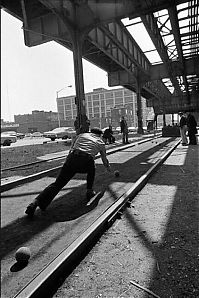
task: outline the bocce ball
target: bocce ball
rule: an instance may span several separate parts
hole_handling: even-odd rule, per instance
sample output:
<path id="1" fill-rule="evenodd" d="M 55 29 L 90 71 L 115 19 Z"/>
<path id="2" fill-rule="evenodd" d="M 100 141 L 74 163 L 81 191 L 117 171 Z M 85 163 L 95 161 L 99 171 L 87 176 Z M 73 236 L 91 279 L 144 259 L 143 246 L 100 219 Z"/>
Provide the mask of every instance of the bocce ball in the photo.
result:
<path id="1" fill-rule="evenodd" d="M 118 170 L 114 171 L 114 173 L 115 177 L 119 177 L 120 174 Z"/>
<path id="2" fill-rule="evenodd" d="M 29 259 L 31 254 L 30 249 L 27 247 L 22 247 L 18 249 L 15 254 L 16 261 L 20 263 L 24 263 L 28 262 Z"/>

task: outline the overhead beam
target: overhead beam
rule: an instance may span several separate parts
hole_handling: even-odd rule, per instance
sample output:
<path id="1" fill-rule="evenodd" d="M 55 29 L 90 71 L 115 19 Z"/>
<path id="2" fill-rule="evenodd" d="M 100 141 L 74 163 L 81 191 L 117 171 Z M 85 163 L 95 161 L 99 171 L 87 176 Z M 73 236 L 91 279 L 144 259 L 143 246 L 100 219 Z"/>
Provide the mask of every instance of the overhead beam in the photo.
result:
<path id="1" fill-rule="evenodd" d="M 163 62 L 164 62 L 167 69 L 168 74 L 171 81 L 175 90 L 179 94 L 182 92 L 179 85 L 177 78 L 173 75 L 172 69 L 170 63 L 169 57 L 167 51 L 166 46 L 165 46 L 157 24 L 157 21 L 153 15 L 154 14 L 150 14 L 142 16 L 141 17 L 142 21 L 146 29 L 156 48 Z"/>
<path id="2" fill-rule="evenodd" d="M 179 23 L 178 21 L 177 10 L 175 6 L 173 6 L 168 8 L 169 18 L 170 16 L 170 21 L 172 29 L 178 54 L 179 60 L 181 64 L 183 81 L 185 88 L 185 89 L 187 93 L 187 97 L 188 101 L 190 100 L 189 97 L 190 97 L 189 93 L 189 89 L 187 80 L 186 75 L 186 69 L 183 54 L 181 42 L 180 33 Z"/>
<path id="3" fill-rule="evenodd" d="M 172 71 L 175 76 L 183 76 L 184 73 L 184 68 L 187 68 L 186 69 L 186 75 L 195 75 L 193 74 L 199 75 L 199 57 L 193 57 L 195 58 L 185 59 L 184 62 L 184 67 L 183 69 L 181 62 L 177 61 L 175 61 L 171 62 L 171 67 Z M 159 64 L 153 65 L 152 64 L 150 71 L 150 79 L 151 81 L 159 79 L 168 78 L 169 78 L 169 74 L 167 68 L 166 68 L 164 63 Z"/>
<path id="4" fill-rule="evenodd" d="M 119 71 L 115 72 L 109 72 L 108 75 L 108 83 L 110 87 L 121 85 L 124 86 L 131 86 L 131 90 L 136 91 L 136 81 L 135 77 L 131 74 L 125 71 Z M 167 98 L 167 99 L 171 97 L 171 94 L 164 84 L 159 80 L 158 80 L 151 82 L 147 82 L 143 85 L 143 89 L 149 93 L 148 97 L 149 97 L 153 96 L 163 100 Z"/>
<path id="5" fill-rule="evenodd" d="M 176 5 L 181 4 L 187 2 L 187 0 L 172 0 L 164 1 L 166 0 L 151 1 L 150 5 L 148 5 L 147 1 L 127 0 L 109 0 L 105 1 L 93 0 L 88 1 L 52 0 L 39 0 L 35 1 L 25 1 L 31 5 L 34 5 L 32 13 L 36 13 L 35 9 L 35 5 L 41 4 L 45 7 L 58 14 L 62 14 L 63 18 L 67 19 L 70 24 L 80 29 L 104 22 L 108 23 L 117 20 L 128 17 L 130 18 L 134 18 L 138 17 L 143 14 L 143 15 L 166 9 L 171 5 Z M 1 7 L 14 16 L 18 18 L 22 19 L 21 5 L 19 0 L 1 0 Z M 74 5 L 76 5 L 76 9 L 77 13 L 75 17 L 79 18 L 77 24 L 74 23 Z"/>

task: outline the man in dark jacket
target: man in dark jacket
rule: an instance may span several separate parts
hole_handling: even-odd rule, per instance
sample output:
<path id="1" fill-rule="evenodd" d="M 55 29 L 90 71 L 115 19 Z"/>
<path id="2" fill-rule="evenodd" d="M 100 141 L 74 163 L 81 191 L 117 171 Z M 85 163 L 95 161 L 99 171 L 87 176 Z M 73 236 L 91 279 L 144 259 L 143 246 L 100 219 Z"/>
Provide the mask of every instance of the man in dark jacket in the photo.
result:
<path id="1" fill-rule="evenodd" d="M 189 141 L 189 145 L 196 145 L 197 143 L 196 135 L 197 133 L 197 123 L 194 116 L 190 113 L 189 113 L 187 117 L 187 125 L 188 133 Z"/>
<path id="2" fill-rule="evenodd" d="M 113 133 L 111 125 L 109 125 L 109 128 L 105 129 L 104 133 L 103 134 L 103 139 L 105 143 L 106 144 L 110 144 L 115 142 L 115 136 L 114 138 Z"/>
<path id="3" fill-rule="evenodd" d="M 89 134 L 89 132 L 80 134 L 77 136 L 72 145 L 69 153 L 64 164 L 59 173 L 55 181 L 48 186 L 34 199 L 32 203 L 28 205 L 25 212 L 29 217 L 33 216 L 37 207 L 44 211 L 54 198 L 59 192 L 72 178 L 76 173 L 87 173 L 87 198 L 88 202 L 96 193 L 93 191 L 93 187 L 95 176 L 95 164 L 94 159 L 97 154 L 100 153 L 103 164 L 107 170 L 107 171 L 111 171 L 108 159 L 107 160 L 106 153 L 105 144 L 101 138 L 102 132 L 101 128 L 93 128 Z"/>
<path id="4" fill-rule="evenodd" d="M 187 145 L 188 141 L 187 140 L 186 131 L 187 133 L 187 121 L 185 113 L 181 112 L 179 112 L 179 114 L 180 118 L 181 116 L 179 125 L 180 127 L 180 133 L 182 141 L 182 145 L 184 146 Z"/>
<path id="5" fill-rule="evenodd" d="M 123 144 L 129 144 L 128 139 L 128 126 L 126 121 L 123 115 L 120 122 L 121 133 L 123 134 L 122 140 L 123 138 Z"/>

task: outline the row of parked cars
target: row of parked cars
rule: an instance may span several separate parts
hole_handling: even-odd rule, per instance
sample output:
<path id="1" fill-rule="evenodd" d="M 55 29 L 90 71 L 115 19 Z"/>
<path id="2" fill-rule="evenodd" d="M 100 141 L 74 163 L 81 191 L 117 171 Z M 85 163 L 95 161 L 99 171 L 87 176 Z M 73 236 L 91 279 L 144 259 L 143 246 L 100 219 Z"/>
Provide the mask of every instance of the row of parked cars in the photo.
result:
<path id="1" fill-rule="evenodd" d="M 55 141 L 57 139 L 71 139 L 76 136 L 76 132 L 73 127 L 59 127 L 52 130 L 44 132 L 44 133 L 37 132 L 24 134 L 22 133 L 17 133 L 14 131 L 1 132 L 1 145 L 5 146 L 9 146 L 17 141 L 17 139 L 21 139 L 25 137 L 43 137 L 51 139 L 53 141 Z M 120 127 L 119 127 L 114 128 L 113 126 L 113 133 L 115 134 L 120 133 L 121 130 Z M 131 132 L 135 131 L 136 128 L 134 127 L 129 127 L 129 132 Z M 104 131 L 106 128 L 103 129 L 103 130 Z"/>
<path id="2" fill-rule="evenodd" d="M 14 131 L 10 131 L 4 132 L 1 133 L 1 145 L 5 146 L 9 146 L 17 141 L 17 139 L 21 139 L 25 137 L 32 137 L 30 138 L 37 137 L 42 137 L 49 138 L 53 141 L 60 138 L 63 139 L 72 139 L 76 134 L 75 130 L 71 127 L 60 127 L 53 129 L 53 130 L 42 133 L 40 132 L 28 133 L 24 134 L 22 133 L 18 133 Z"/>

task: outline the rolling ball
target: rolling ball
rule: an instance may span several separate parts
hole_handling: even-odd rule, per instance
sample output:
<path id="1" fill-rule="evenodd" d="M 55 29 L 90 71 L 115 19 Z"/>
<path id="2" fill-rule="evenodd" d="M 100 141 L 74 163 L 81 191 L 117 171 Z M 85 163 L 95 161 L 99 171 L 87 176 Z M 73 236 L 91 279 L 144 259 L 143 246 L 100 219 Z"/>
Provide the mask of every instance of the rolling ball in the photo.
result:
<path id="1" fill-rule="evenodd" d="M 31 253 L 29 248 L 27 247 L 21 247 L 16 251 L 15 255 L 16 261 L 19 263 L 24 263 L 28 262 L 28 261 L 30 258 Z"/>
<path id="2" fill-rule="evenodd" d="M 114 175 L 115 177 L 119 177 L 120 175 L 119 171 L 117 169 L 115 172 L 114 170 Z"/>

